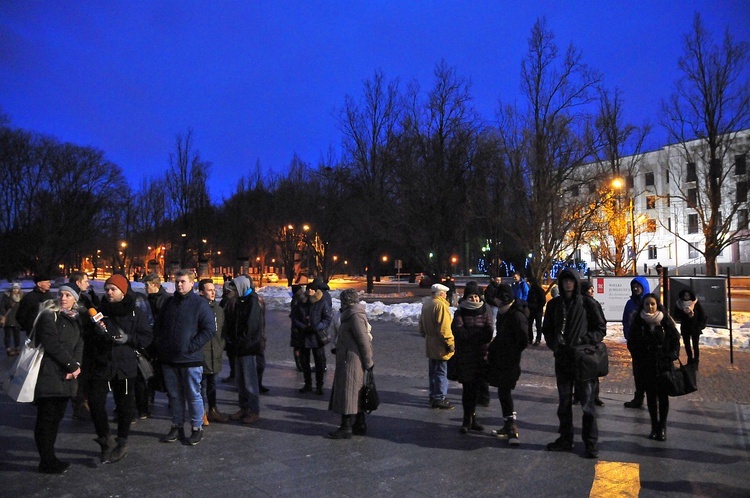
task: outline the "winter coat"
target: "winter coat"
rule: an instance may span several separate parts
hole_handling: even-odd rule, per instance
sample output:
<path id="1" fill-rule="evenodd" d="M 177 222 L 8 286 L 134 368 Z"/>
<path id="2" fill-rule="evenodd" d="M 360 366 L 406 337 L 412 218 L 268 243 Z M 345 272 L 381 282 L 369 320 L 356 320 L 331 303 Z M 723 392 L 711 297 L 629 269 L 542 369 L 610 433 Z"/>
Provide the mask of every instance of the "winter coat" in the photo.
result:
<path id="1" fill-rule="evenodd" d="M 504 389 L 514 389 L 521 373 L 520 363 L 523 350 L 528 346 L 528 321 L 529 311 L 523 302 L 515 301 L 505 313 L 497 315 L 497 332 L 495 337 L 489 345 L 489 367 L 488 382 L 492 385 Z"/>
<path id="2" fill-rule="evenodd" d="M 622 320 L 623 328 L 623 334 L 626 340 L 628 339 L 631 324 L 634 316 L 640 308 L 641 300 L 644 295 L 650 292 L 650 285 L 647 279 L 642 276 L 637 276 L 631 280 L 630 284 L 631 290 L 631 296 L 624 308 Z M 643 292 L 638 296 L 635 295 L 632 290 L 635 283 L 639 283 L 643 287 Z"/>
<path id="3" fill-rule="evenodd" d="M 547 346 L 554 352 L 555 360 L 555 369 L 557 377 L 575 377 L 575 369 L 574 348 L 579 345 L 586 344 L 594 344 L 602 341 L 606 333 L 606 322 L 599 304 L 589 296 L 580 295 L 580 278 L 577 272 L 571 269 L 563 269 L 558 277 L 558 281 L 572 277 L 575 283 L 571 296 L 566 299 L 565 294 L 562 290 L 560 295 L 547 303 L 542 329 Z"/>
<path id="4" fill-rule="evenodd" d="M 54 298 L 53 294 L 49 291 L 43 293 L 36 285 L 33 290 L 24 295 L 20 302 L 16 314 L 16 318 L 22 329 L 28 333 L 32 330 L 34 322 L 39 312 L 40 304 L 46 301 Z"/>
<path id="5" fill-rule="evenodd" d="M 79 317 L 72 317 L 62 312 L 46 309 L 40 314 L 34 334 L 35 344 L 43 346 L 44 353 L 35 390 L 35 399 L 51 397 L 74 397 L 77 392 L 78 383 L 76 379 L 65 379 L 66 375 L 77 370 L 82 362 L 83 346 L 83 340 L 81 334 L 81 323 Z"/>
<path id="6" fill-rule="evenodd" d="M 698 337 L 706 326 L 707 321 L 707 317 L 703 308 L 700 302 L 696 300 L 696 296 L 692 291 L 688 290 L 691 301 L 696 301 L 693 307 L 693 312 L 692 316 L 685 312 L 679 304 L 680 300 L 675 303 L 672 314 L 674 320 L 681 324 L 680 329 L 681 335 L 685 337 Z"/>
<path id="7" fill-rule="evenodd" d="M 455 362 L 456 376 L 458 382 L 465 383 L 477 382 L 484 379 L 487 362 L 486 358 L 487 346 L 492 339 L 493 330 L 492 323 L 493 319 L 490 308 L 483 302 L 479 308 L 471 308 L 468 301 L 462 301 L 454 314 L 451 328 L 455 342 L 455 354 L 451 361 Z"/>
<path id="8" fill-rule="evenodd" d="M 527 304 L 529 309 L 529 312 L 533 315 L 543 310 L 546 303 L 546 295 L 544 289 L 537 283 L 531 285 L 528 294 Z"/>
<path id="9" fill-rule="evenodd" d="M 421 335 L 426 338 L 426 355 L 429 359 L 440 360 L 449 360 L 453 355 L 455 350 L 454 337 L 451 329 L 452 319 L 448 301 L 442 297 L 433 296 L 427 298 L 423 301 L 419 324 L 419 330 Z"/>
<path id="10" fill-rule="evenodd" d="M 203 365 L 203 348 L 211 339 L 216 332 L 216 318 L 207 301 L 191 291 L 184 295 L 176 293 L 166 301 L 157 318 L 156 335 L 155 339 L 157 352 L 161 361 L 173 366 L 192 367 Z"/>
<path id="11" fill-rule="evenodd" d="M 495 300 L 499 287 L 500 286 L 493 281 L 495 280 L 491 280 L 485 288 L 484 293 L 484 302 L 491 306 L 495 306 Z"/>
<path id="12" fill-rule="evenodd" d="M 215 300 L 208 303 L 214 313 L 216 321 L 216 332 L 208 343 L 203 347 L 203 373 L 208 375 L 220 373 L 222 368 L 223 352 L 225 343 L 223 330 L 224 322 L 224 311 Z"/>
<path id="13" fill-rule="evenodd" d="M 299 306 L 293 319 L 293 327 L 295 327 L 303 332 L 303 347 L 313 349 L 318 348 L 323 346 L 320 342 L 317 336 L 317 331 L 323 330 L 327 329 L 332 319 L 333 315 L 331 307 L 324 297 L 323 291 L 317 290 L 314 295 L 308 296 L 307 301 Z"/>
<path id="14" fill-rule="evenodd" d="M 364 377 L 365 371 L 373 366 L 373 356 L 364 303 L 356 303 L 342 310 L 341 315 L 341 322 L 336 350 L 336 367 L 332 389 L 330 409 L 336 413 L 344 415 L 356 414 L 363 411 L 360 401 L 359 393 L 364 383 Z"/>
<path id="15" fill-rule="evenodd" d="M 660 373 L 669 370 L 672 362 L 679 358 L 680 344 L 680 336 L 673 320 L 666 314 L 659 324 L 652 331 L 639 313 L 634 317 L 631 328 L 631 334 L 628 340 L 627 345 L 633 359 L 634 376 L 644 383 L 644 387 L 658 388 L 658 377 Z"/>
<path id="16" fill-rule="evenodd" d="M 306 297 L 303 289 L 301 289 L 291 297 L 290 312 L 289 316 L 291 320 L 291 329 L 290 346 L 294 348 L 304 348 L 304 331 L 299 328 L 295 323 L 295 317 L 301 312 L 299 308 L 305 303 Z"/>
<path id="17" fill-rule="evenodd" d="M 121 301 L 117 302 L 102 301 L 99 311 L 104 315 L 103 321 L 107 329 L 108 333 L 99 330 L 91 321 L 87 321 L 84 330 L 84 339 L 86 343 L 86 366 L 90 365 L 90 374 L 92 378 L 110 381 L 114 379 L 131 379 L 137 377 L 138 373 L 136 349 L 142 350 L 148 347 L 153 339 L 152 329 L 148 324 L 148 320 L 141 310 L 136 307 L 135 300 L 128 292 Z M 118 329 L 129 336 L 124 344 L 118 344 L 113 341 L 112 336 L 117 334 Z"/>
<path id="18" fill-rule="evenodd" d="M 523 279 L 517 282 L 513 282 L 512 287 L 514 294 L 515 298 L 525 301 L 528 301 L 529 286 Z"/>
<path id="19" fill-rule="evenodd" d="M 4 326 L 9 327 L 20 327 L 19 323 L 16 317 L 20 302 L 20 298 L 18 301 L 14 300 L 11 289 L 2 294 L 0 301 L 0 315 L 5 316 L 5 321 Z M 22 299 L 23 295 L 21 292 L 19 295 Z"/>
<path id="20" fill-rule="evenodd" d="M 147 296 L 154 320 L 155 324 L 158 319 L 159 314 L 165 303 L 167 299 L 171 297 L 169 293 L 165 290 L 163 286 L 160 286 L 158 291 L 156 293 L 152 293 Z"/>
<path id="21" fill-rule="evenodd" d="M 242 297 L 234 296 L 226 303 L 225 308 L 224 332 L 227 339 L 228 348 L 237 356 L 260 355 L 263 351 L 263 333 L 264 311 L 257 293 L 254 291 Z"/>

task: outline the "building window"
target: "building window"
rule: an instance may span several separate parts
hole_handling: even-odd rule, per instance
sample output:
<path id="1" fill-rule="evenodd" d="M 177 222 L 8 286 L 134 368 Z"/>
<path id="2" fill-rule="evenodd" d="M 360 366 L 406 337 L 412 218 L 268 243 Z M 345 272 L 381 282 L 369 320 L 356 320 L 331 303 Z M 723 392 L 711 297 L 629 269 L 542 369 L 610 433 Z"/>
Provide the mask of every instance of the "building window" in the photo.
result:
<path id="1" fill-rule="evenodd" d="M 573 185 L 570 190 L 572 198 L 573 197 L 578 197 L 579 193 L 579 188 L 577 185 Z"/>
<path id="2" fill-rule="evenodd" d="M 696 214 L 689 214 L 688 217 L 688 233 L 691 234 L 695 234 L 699 233 L 698 215 Z"/>
<path id="3" fill-rule="evenodd" d="M 649 172 L 645 173 L 645 185 L 648 186 L 654 186 L 655 183 L 654 174 L 653 172 Z"/>
<path id="4" fill-rule="evenodd" d="M 741 182 L 737 182 L 736 192 L 737 196 L 736 201 L 738 203 L 742 203 L 747 202 L 748 192 L 748 183 L 745 181 Z"/>
<path id="5" fill-rule="evenodd" d="M 739 230 L 748 229 L 748 209 L 739 209 L 737 212 L 737 229 Z"/>
<path id="6" fill-rule="evenodd" d="M 747 154 L 740 155 L 735 155 L 735 164 L 734 171 L 735 175 L 742 175 L 746 174 L 746 166 Z"/>
<path id="7" fill-rule="evenodd" d="M 689 162 L 687 163 L 686 174 L 686 182 L 693 182 L 697 181 L 697 177 L 696 164 L 695 162 Z"/>
<path id="8" fill-rule="evenodd" d="M 665 180 L 668 185 L 670 182 L 670 172 L 668 168 L 666 171 L 665 169 Z"/>
<path id="9" fill-rule="evenodd" d="M 628 189 L 633 189 L 634 187 L 634 178 L 632 175 L 628 175 L 626 178 L 626 184 Z"/>
<path id="10" fill-rule="evenodd" d="M 710 166 L 710 172 L 713 178 L 717 179 L 721 178 L 723 165 L 721 159 L 717 158 L 711 160 Z"/>
<path id="11" fill-rule="evenodd" d="M 668 195 L 664 196 L 666 200 L 666 203 L 667 207 L 671 207 L 671 194 L 666 194 Z"/>
<path id="12" fill-rule="evenodd" d="M 646 208 L 649 209 L 655 209 L 656 205 L 656 196 L 650 195 L 646 197 Z"/>
<path id="13" fill-rule="evenodd" d="M 597 188 L 595 183 L 594 182 L 590 182 L 588 185 L 588 193 L 590 194 L 594 194 L 597 192 Z"/>
<path id="14" fill-rule="evenodd" d="M 667 230 L 671 232 L 672 229 L 671 224 L 671 217 L 669 218 L 667 218 Z"/>
<path id="15" fill-rule="evenodd" d="M 647 219 L 646 222 L 646 232 L 650 233 L 654 233 L 656 232 L 657 224 L 655 219 Z"/>
<path id="16" fill-rule="evenodd" d="M 695 209 L 697 205 L 698 197 L 698 192 L 697 188 L 689 188 L 688 191 L 687 201 L 688 207 Z"/>
<path id="17" fill-rule="evenodd" d="M 700 257 L 700 254 L 698 250 L 694 245 L 690 244 L 688 246 L 688 258 L 691 259 L 696 259 Z"/>
<path id="18" fill-rule="evenodd" d="M 653 260 L 657 259 L 657 249 L 655 245 L 649 245 L 648 248 L 648 259 Z"/>

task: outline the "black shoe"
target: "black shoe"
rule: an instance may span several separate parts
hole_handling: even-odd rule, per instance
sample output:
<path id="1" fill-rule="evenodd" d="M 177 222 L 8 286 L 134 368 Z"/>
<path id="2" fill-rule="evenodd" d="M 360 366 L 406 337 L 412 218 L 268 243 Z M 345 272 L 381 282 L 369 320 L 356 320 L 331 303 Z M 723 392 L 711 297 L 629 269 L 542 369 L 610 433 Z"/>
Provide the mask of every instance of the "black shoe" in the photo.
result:
<path id="1" fill-rule="evenodd" d="M 40 463 L 37 470 L 41 473 L 50 474 L 62 474 L 66 472 L 69 468 L 71 464 L 67 462 L 63 462 L 59 460 L 49 463 Z"/>
<path id="2" fill-rule="evenodd" d="M 573 442 L 569 440 L 561 438 L 559 438 L 553 442 L 546 445 L 547 451 L 559 452 L 568 451 L 568 452 L 573 450 Z"/>
<path id="3" fill-rule="evenodd" d="M 323 387 L 321 386 L 317 386 L 316 390 L 316 394 L 319 395 L 323 395 L 324 393 Z"/>
<path id="4" fill-rule="evenodd" d="M 627 408 L 637 409 L 641 409 L 643 405 L 643 401 L 641 400 L 639 401 L 635 399 L 632 400 L 624 403 L 624 407 Z"/>
<path id="5" fill-rule="evenodd" d="M 201 442 L 203 436 L 203 432 L 202 428 L 193 428 L 190 437 L 186 440 L 186 444 L 191 445 L 189 446 L 194 446 Z"/>
<path id="6" fill-rule="evenodd" d="M 178 426 L 172 426 L 169 432 L 165 436 L 160 439 L 161 442 L 167 443 L 171 443 L 180 440 L 184 439 L 185 436 L 183 428 Z"/>
<path id="7" fill-rule="evenodd" d="M 120 460 L 125 457 L 128 451 L 127 446 L 127 439 L 123 438 L 117 438 L 117 444 L 112 452 L 108 462 L 106 463 L 114 463 Z"/>
<path id="8" fill-rule="evenodd" d="M 259 388 L 259 390 L 261 394 L 265 394 L 269 392 L 270 390 L 270 389 L 262 385 Z"/>
<path id="9" fill-rule="evenodd" d="M 594 401 L 595 405 L 599 407 L 604 407 L 605 405 L 603 401 L 597 397 Z"/>
<path id="10" fill-rule="evenodd" d="M 305 393 L 313 391 L 311 385 L 307 384 L 306 384 L 302 387 L 304 388 L 299 389 L 300 394 L 301 393 Z"/>
<path id="11" fill-rule="evenodd" d="M 598 458 L 599 454 L 597 446 L 594 442 L 590 444 L 586 444 L 585 451 L 585 456 L 588 458 L 594 459 Z"/>
<path id="12" fill-rule="evenodd" d="M 666 441 L 667 437 L 666 436 L 666 428 L 662 425 L 656 435 L 656 440 L 662 442 Z"/>
<path id="13" fill-rule="evenodd" d="M 431 404 L 431 408 L 436 409 L 448 410 L 452 410 L 454 407 L 448 400 L 444 399 L 440 400 L 433 400 Z"/>
<path id="14" fill-rule="evenodd" d="M 334 439 L 351 439 L 353 435 L 352 427 L 341 427 L 333 432 L 329 433 L 329 438 Z"/>

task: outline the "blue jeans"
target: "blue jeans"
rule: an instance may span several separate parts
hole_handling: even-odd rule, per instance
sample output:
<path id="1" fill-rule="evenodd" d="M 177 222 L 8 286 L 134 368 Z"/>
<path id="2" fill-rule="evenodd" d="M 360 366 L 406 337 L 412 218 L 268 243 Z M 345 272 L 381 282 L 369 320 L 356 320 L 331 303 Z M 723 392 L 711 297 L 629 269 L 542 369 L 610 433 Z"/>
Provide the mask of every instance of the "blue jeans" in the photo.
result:
<path id="1" fill-rule="evenodd" d="M 441 360 L 429 359 L 429 388 L 430 400 L 444 400 L 448 391 L 447 368 L 447 361 Z"/>
<path id="2" fill-rule="evenodd" d="M 253 355 L 237 356 L 235 359 L 235 373 L 239 398 L 239 408 L 249 413 L 259 414 L 259 386 L 257 366 L 257 357 Z"/>
<path id="3" fill-rule="evenodd" d="M 203 367 L 180 367 L 164 364 L 163 368 L 164 380 L 168 395 L 173 426 L 183 426 L 185 419 L 185 403 L 187 403 L 191 426 L 195 428 L 201 428 L 203 423 L 204 408 L 201 393 L 201 382 Z"/>

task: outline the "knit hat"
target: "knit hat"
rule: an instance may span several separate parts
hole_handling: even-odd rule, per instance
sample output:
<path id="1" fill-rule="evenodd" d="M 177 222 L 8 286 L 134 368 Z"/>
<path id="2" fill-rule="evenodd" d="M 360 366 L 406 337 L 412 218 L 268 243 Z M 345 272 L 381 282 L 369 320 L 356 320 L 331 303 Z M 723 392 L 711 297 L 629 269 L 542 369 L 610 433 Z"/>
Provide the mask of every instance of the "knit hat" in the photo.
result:
<path id="1" fill-rule="evenodd" d="M 70 293 L 74 298 L 77 302 L 78 301 L 80 292 L 80 290 L 76 284 L 64 284 L 59 288 L 58 292 L 66 291 Z"/>
<path id="2" fill-rule="evenodd" d="M 314 280 L 306 285 L 306 290 L 315 290 L 313 291 L 321 290 L 320 283 L 319 281 L 315 280 Z"/>
<path id="3" fill-rule="evenodd" d="M 463 298 L 464 299 L 468 298 L 471 295 L 476 295 L 482 298 L 482 294 L 480 290 L 479 286 L 475 281 L 471 281 L 466 284 L 464 291 Z"/>
<path id="4" fill-rule="evenodd" d="M 359 302 L 359 295 L 357 291 L 353 289 L 346 289 L 341 291 L 340 296 L 340 300 L 342 307 L 349 306 Z"/>
<path id="5" fill-rule="evenodd" d="M 40 282 L 43 281 L 50 281 L 50 276 L 47 274 L 41 273 L 34 276 L 33 280 L 35 284 Z"/>
<path id="6" fill-rule="evenodd" d="M 512 289 L 510 285 L 506 284 L 500 284 L 496 292 L 496 299 L 502 304 L 506 304 L 511 303 L 514 299 L 514 294 Z"/>
<path id="7" fill-rule="evenodd" d="M 109 284 L 113 285 L 119 289 L 123 294 L 127 294 L 129 284 L 127 279 L 123 276 L 119 274 L 114 274 L 106 280 L 104 284 L 105 286 Z"/>

